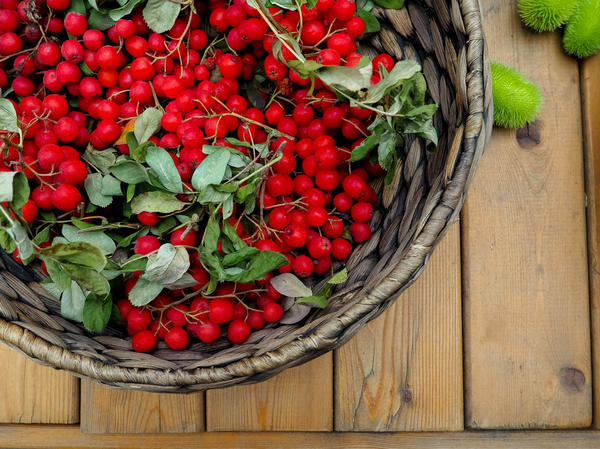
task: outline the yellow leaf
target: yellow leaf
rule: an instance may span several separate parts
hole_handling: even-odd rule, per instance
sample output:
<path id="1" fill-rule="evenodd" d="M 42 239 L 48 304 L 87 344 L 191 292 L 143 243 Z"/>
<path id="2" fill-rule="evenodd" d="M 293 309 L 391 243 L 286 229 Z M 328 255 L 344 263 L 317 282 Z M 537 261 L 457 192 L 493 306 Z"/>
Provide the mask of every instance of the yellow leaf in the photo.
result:
<path id="1" fill-rule="evenodd" d="M 116 145 L 114 146 L 127 144 L 126 137 L 129 132 L 133 132 L 134 131 L 135 119 L 131 119 L 131 121 L 130 119 L 124 128 L 123 127 L 122 133 L 118 140 L 117 140 L 114 145 Z"/>

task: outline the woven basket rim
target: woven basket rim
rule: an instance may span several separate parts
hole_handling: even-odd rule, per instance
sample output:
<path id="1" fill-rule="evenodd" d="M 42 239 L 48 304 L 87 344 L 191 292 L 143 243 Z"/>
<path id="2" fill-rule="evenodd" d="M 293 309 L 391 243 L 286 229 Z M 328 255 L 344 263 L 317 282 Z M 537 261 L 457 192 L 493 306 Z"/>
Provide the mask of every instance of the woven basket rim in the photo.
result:
<path id="1" fill-rule="evenodd" d="M 161 392 L 170 388 L 210 385 L 210 388 L 236 383 L 243 383 L 244 379 L 266 371 L 273 375 L 286 368 L 309 360 L 330 350 L 339 345 L 342 331 L 380 307 L 378 312 L 368 318 L 373 318 L 384 309 L 381 305 L 405 289 L 416 279 L 430 255 L 433 247 L 443 235 L 449 223 L 456 221 L 459 215 L 454 212 L 464 199 L 466 188 L 472 177 L 479 155 L 474 143 L 485 130 L 483 115 L 485 97 L 482 93 L 487 80 L 485 78 L 487 67 L 481 12 L 478 0 L 460 0 L 460 10 L 466 26 L 467 72 L 466 86 L 468 102 L 467 112 L 464 122 L 464 138 L 465 146 L 458 160 L 425 224 L 415 236 L 405 253 L 385 280 L 376 287 L 370 289 L 364 297 L 341 315 L 312 329 L 310 333 L 283 345 L 276 349 L 257 356 L 249 356 L 222 366 L 185 369 L 128 368 L 106 364 L 50 343 L 26 329 L 0 318 L 0 339 L 13 348 L 38 362 L 68 371 L 78 376 L 89 378 L 121 387 L 141 388 L 152 385 L 157 386 Z M 341 338 L 346 342 L 359 328 L 344 334 Z"/>

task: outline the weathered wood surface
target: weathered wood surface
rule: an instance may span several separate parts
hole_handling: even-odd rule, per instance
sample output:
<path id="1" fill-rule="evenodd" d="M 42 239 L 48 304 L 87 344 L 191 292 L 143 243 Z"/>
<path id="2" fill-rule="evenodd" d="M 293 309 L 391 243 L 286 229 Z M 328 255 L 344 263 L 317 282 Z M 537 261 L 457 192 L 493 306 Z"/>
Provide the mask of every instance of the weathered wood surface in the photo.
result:
<path id="1" fill-rule="evenodd" d="M 112 389 L 91 381 L 83 380 L 81 387 L 81 428 L 83 432 L 98 433 L 172 433 L 199 432 L 204 430 L 204 393 L 196 393 L 188 395 L 174 395 Z"/>
<path id="2" fill-rule="evenodd" d="M 589 307 L 580 97 L 578 62 L 562 53 L 560 33 L 536 34 L 525 29 L 519 20 L 514 0 L 484 0 L 482 4 L 491 58 L 514 67 L 532 78 L 546 92 L 546 102 L 538 123 L 518 132 L 497 130 L 482 160 L 462 215 L 466 426 L 478 428 L 531 428 L 580 427 L 589 425 L 592 415 Z"/>
<path id="3" fill-rule="evenodd" d="M 529 449 L 562 449 L 566 448 L 589 449 L 597 449 L 600 441 L 600 431 L 557 431 L 509 432 L 503 431 L 412 433 L 407 432 L 391 433 L 366 433 L 348 432 L 320 433 L 252 432 L 248 433 L 218 432 L 202 434 L 183 434 L 176 437 L 167 434 L 127 435 L 84 434 L 75 426 L 17 426 L 0 426 L 0 448 L 45 449 L 50 446 L 55 449 L 106 448 L 151 449 L 223 449 L 228 448 L 251 449 L 312 449 L 317 448 L 340 449 L 414 449 L 418 448 L 439 449 L 504 449 L 508 448 Z"/>
<path id="4" fill-rule="evenodd" d="M 600 271 L 600 116 L 600 53 L 594 57 L 586 60 L 582 63 L 581 85 L 584 117 L 584 136 L 586 171 L 586 182 L 588 210 L 588 241 L 592 332 L 594 399 L 594 423 L 597 428 L 600 424 L 598 415 L 600 408 Z"/>
<path id="5" fill-rule="evenodd" d="M 241 386 L 219 390 L 211 390 L 206 393 L 207 413 L 207 431 L 328 431 L 333 430 L 333 388 L 332 355 L 327 354 L 306 364 L 285 371 L 274 378 L 260 384 Z"/>
<path id="6" fill-rule="evenodd" d="M 79 422 L 79 381 L 73 376 L 33 362 L 3 344 L 0 344 L 0 371 L 2 379 L 0 383 L 0 423 L 43 423 L 66 424 Z"/>
<path id="7" fill-rule="evenodd" d="M 368 431 L 463 430 L 462 346 L 460 260 L 460 228 L 456 223 L 437 248 L 423 274 L 383 315 L 370 323 L 352 340 L 337 351 L 335 357 L 336 381 L 335 411 L 336 431 Z"/>

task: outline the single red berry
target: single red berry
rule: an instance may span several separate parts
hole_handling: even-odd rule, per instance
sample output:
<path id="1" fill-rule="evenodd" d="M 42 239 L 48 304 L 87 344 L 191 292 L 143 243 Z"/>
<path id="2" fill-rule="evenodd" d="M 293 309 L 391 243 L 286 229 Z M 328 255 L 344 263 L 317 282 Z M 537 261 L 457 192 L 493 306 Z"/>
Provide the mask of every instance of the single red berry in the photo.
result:
<path id="1" fill-rule="evenodd" d="M 196 330 L 198 338 L 205 343 L 211 343 L 215 341 L 219 338 L 221 330 L 219 325 L 211 321 L 205 321 L 199 324 Z"/>
<path id="2" fill-rule="evenodd" d="M 184 226 L 184 227 L 176 229 L 171 235 L 170 239 L 171 243 L 176 246 L 180 245 L 185 246 L 196 246 L 197 240 L 197 233 L 192 229 Z"/>
<path id="3" fill-rule="evenodd" d="M 142 330 L 147 329 L 150 325 L 152 321 L 152 317 L 150 312 L 146 309 L 141 307 L 135 307 L 131 309 L 127 315 L 127 322 L 129 327 L 135 330 Z"/>
<path id="4" fill-rule="evenodd" d="M 155 226 L 158 222 L 158 216 L 156 212 L 141 212 L 141 213 L 137 215 L 138 220 L 143 224 L 147 226 Z"/>
<path id="5" fill-rule="evenodd" d="M 66 184 L 70 184 L 78 186 L 82 185 L 88 175 L 87 170 L 85 163 L 78 159 L 69 159 L 62 162 L 59 167 L 59 171 L 62 177 L 62 179 Z"/>
<path id="6" fill-rule="evenodd" d="M 145 255 L 155 251 L 160 248 L 160 242 L 158 238 L 153 236 L 142 236 L 137 239 L 134 248 L 134 253 L 136 254 Z"/>
<path id="7" fill-rule="evenodd" d="M 313 263 L 311 259 L 307 256 L 303 255 L 299 255 L 293 260 L 292 265 L 293 271 L 300 277 L 308 277 L 313 273 L 314 269 Z"/>
<path id="8" fill-rule="evenodd" d="M 310 255 L 313 259 L 320 259 L 329 256 L 331 253 L 331 241 L 326 237 L 322 237 L 319 236 L 312 238 L 308 244 L 308 251 Z"/>
<path id="9" fill-rule="evenodd" d="M 213 322 L 219 324 L 228 322 L 233 319 L 234 311 L 234 306 L 232 302 L 228 299 L 224 298 L 216 298 L 210 301 L 209 308 L 209 319 Z"/>
<path id="10" fill-rule="evenodd" d="M 232 343 L 236 344 L 240 344 L 246 341 L 250 334 L 251 330 L 250 326 L 247 322 L 238 319 L 233 321 L 229 324 L 227 334 L 228 338 Z"/>
<path id="11" fill-rule="evenodd" d="M 358 243 L 369 240 L 371 236 L 371 231 L 369 225 L 366 223 L 352 223 L 350 226 L 350 232 L 354 241 Z"/>
<path id="12" fill-rule="evenodd" d="M 31 199 L 29 199 L 23 206 L 21 210 L 21 214 L 24 220 L 29 224 L 33 222 L 36 217 L 38 212 L 38 208 L 36 202 Z"/>
<path id="13" fill-rule="evenodd" d="M 342 260 L 346 259 L 352 250 L 352 246 L 350 242 L 341 238 L 337 238 L 332 241 L 332 249 L 331 254 L 335 259 Z"/>
<path id="14" fill-rule="evenodd" d="M 250 310 L 248 316 L 246 320 L 247 322 L 253 330 L 258 330 L 264 328 L 265 324 L 265 320 L 264 315 L 262 311 Z"/>
<path id="15" fill-rule="evenodd" d="M 372 204 L 364 202 L 359 202 L 354 205 L 351 209 L 351 215 L 353 220 L 357 222 L 367 222 L 372 218 L 373 208 Z"/>
<path id="16" fill-rule="evenodd" d="M 181 327 L 185 326 L 188 322 L 187 315 L 186 315 L 189 311 L 189 306 L 182 304 L 177 305 L 167 309 L 166 316 L 169 321 L 176 327 Z"/>
<path id="17" fill-rule="evenodd" d="M 177 350 L 182 350 L 186 348 L 189 343 L 189 334 L 183 328 L 175 327 L 168 331 L 164 338 L 165 342 L 170 349 Z"/>
<path id="18" fill-rule="evenodd" d="M 82 200 L 81 193 L 75 186 L 67 184 L 62 184 L 56 188 L 51 197 L 52 205 L 56 208 L 63 211 L 70 211 L 76 208 Z"/>
<path id="19" fill-rule="evenodd" d="M 282 307 L 278 304 L 274 302 L 266 304 L 264 311 L 264 320 L 267 322 L 276 322 L 281 319 L 283 315 L 283 311 Z"/>
<path id="20" fill-rule="evenodd" d="M 143 330 L 136 333 L 132 338 L 132 347 L 134 351 L 144 353 L 149 352 L 154 349 L 157 343 L 157 339 L 153 332 L 149 330 Z"/>

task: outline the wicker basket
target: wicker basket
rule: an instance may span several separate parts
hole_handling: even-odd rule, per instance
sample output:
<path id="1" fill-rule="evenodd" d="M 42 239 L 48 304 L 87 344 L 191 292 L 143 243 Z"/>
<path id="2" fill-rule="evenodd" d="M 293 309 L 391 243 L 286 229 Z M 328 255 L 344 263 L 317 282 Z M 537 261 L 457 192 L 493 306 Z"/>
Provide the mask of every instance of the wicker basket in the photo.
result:
<path id="1" fill-rule="evenodd" d="M 36 361 L 120 388 L 133 388 L 158 392 L 190 392 L 231 385 L 253 383 L 265 380 L 285 369 L 308 361 L 345 343 L 366 323 L 380 314 L 418 277 L 435 246 L 451 223 L 457 219 L 468 186 L 491 131 L 492 121 L 491 83 L 478 0 L 408 0 L 402 10 L 374 10 L 382 25 L 381 32 L 367 43 L 378 51 L 386 51 L 398 59 L 414 58 L 421 62 L 428 85 L 430 99 L 440 105 L 434 121 L 440 137 L 439 149 L 428 153 L 421 139 L 408 139 L 392 184 L 384 187 L 381 182 L 374 186 L 381 194 L 381 200 L 371 223 L 373 238 L 356 249 L 348 260 L 349 281 L 339 287 L 328 308 L 314 312 L 298 324 L 266 328 L 253 334 L 245 344 L 232 347 L 225 342 L 214 345 L 195 343 L 183 352 L 172 352 L 162 345 L 152 354 L 134 353 L 122 330 L 110 328 L 102 335 L 91 335 L 80 326 L 60 317 L 60 303 L 45 291 L 38 282 L 42 277 L 38 267 L 24 269 L 2 252 L 0 260 L 0 339 Z"/>

